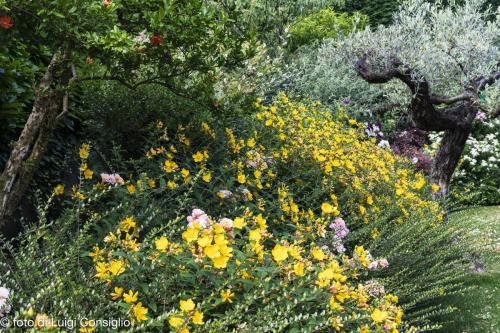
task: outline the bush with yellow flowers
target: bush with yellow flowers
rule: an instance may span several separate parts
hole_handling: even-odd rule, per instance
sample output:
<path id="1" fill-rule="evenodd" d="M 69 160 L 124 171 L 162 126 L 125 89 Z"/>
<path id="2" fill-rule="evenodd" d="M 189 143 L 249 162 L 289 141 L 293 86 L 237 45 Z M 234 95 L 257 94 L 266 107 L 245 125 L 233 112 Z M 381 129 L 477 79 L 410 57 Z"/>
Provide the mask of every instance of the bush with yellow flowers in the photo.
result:
<path id="1" fill-rule="evenodd" d="M 111 330 L 154 332 L 413 332 L 440 328 L 439 316 L 454 310 L 441 304 L 443 297 L 463 291 L 460 280 L 464 270 L 464 249 L 468 243 L 459 226 L 446 224 L 438 203 L 429 199 L 434 187 L 420 174 L 415 174 L 408 163 L 364 136 L 362 124 L 346 117 L 341 108 L 334 114 L 317 103 L 296 103 L 283 94 L 267 106 L 257 99 L 252 114 L 243 119 L 206 120 L 168 127 L 158 121 L 143 158 L 130 164 L 130 174 L 101 173 L 100 180 L 94 179 L 99 170 L 92 170 L 92 145 L 86 144 L 80 149 L 81 177 L 70 193 L 58 185 L 46 206 L 40 209 L 41 223 L 29 229 L 18 247 L 4 246 L 4 252 L 14 259 L 15 266 L 0 263 L 1 282 L 11 289 L 16 318 L 43 316 L 47 318 L 72 317 L 91 319 L 118 318 L 127 322 Z M 44 212 L 55 201 L 66 201 L 66 208 L 60 217 L 51 220 Z M 109 332 L 100 322 L 84 321 L 79 328 L 81 332 Z"/>

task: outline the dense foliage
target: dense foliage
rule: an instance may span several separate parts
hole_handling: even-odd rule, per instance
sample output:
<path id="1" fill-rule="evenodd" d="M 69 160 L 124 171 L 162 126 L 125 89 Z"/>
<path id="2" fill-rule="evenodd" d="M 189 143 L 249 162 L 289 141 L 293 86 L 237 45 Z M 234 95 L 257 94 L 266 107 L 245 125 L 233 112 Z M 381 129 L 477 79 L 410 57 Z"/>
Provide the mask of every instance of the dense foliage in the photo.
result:
<path id="1" fill-rule="evenodd" d="M 293 50 L 303 45 L 319 41 L 328 38 L 334 38 L 339 35 L 346 35 L 354 31 L 363 29 L 366 27 L 368 20 L 366 16 L 355 13 L 352 15 L 345 13 L 339 14 L 331 9 L 324 9 L 308 16 L 299 18 L 291 25 L 290 30 L 289 47 Z"/>
<path id="2" fill-rule="evenodd" d="M 57 318 L 62 315 L 74 318 L 128 318 L 139 331 L 164 331 L 168 326 L 173 331 L 261 331 L 273 327 L 278 331 L 321 331 L 329 327 L 362 332 L 395 332 L 396 327 L 422 331 L 432 327 L 430 319 L 449 310 L 439 305 L 439 299 L 459 291 L 467 239 L 441 222 L 442 218 L 438 203 L 425 198 L 433 190 L 421 174 L 414 175 L 404 162 L 365 137 L 361 124 L 345 116 L 341 109 L 335 118 L 318 105 L 296 104 L 283 95 L 273 104 L 267 107 L 257 101 L 258 112 L 247 122 L 223 129 L 202 121 L 171 128 L 158 121 L 145 157 L 135 162 L 135 169 L 125 181 L 117 174 L 98 174 L 100 170 L 92 169 L 95 152 L 91 145 L 85 144 L 80 148 L 81 182 L 70 189 L 61 184 L 56 187 L 48 205 L 40 211 L 42 218 L 25 236 L 19 249 L 9 249 L 15 264 L 2 266 L 2 283 L 9 288 L 16 318 Z M 18 275 L 16 267 L 33 267 L 43 261 L 51 264 L 25 277 Z M 61 203 L 66 207 L 62 216 L 53 221 L 46 213 Z M 439 247 L 456 237 L 461 239 L 460 246 Z M 34 261 L 29 253 L 39 253 Z"/>
<path id="3" fill-rule="evenodd" d="M 20 206 L 23 218 L 13 217 L 20 228 L 0 236 L 0 332 L 44 331 L 115 332 L 356 332 L 360 333 L 449 332 L 467 327 L 482 332 L 493 326 L 489 321 L 467 325 L 456 319 L 480 292 L 471 291 L 475 286 L 466 277 L 489 269 L 481 253 L 498 250 L 492 235 L 473 230 L 469 220 L 448 213 L 459 205 L 500 203 L 500 155 L 498 110 L 500 91 L 498 82 L 488 85 L 473 102 L 480 107 L 448 197 L 441 197 L 441 187 L 430 179 L 431 162 L 442 136 L 414 128 L 407 109 L 413 97 L 399 80 L 378 85 L 367 84 L 354 69 L 361 61 L 378 71 L 388 70 L 396 58 L 415 69 L 415 80 L 425 78 L 436 93 L 448 96 L 461 93 L 466 81 L 498 69 L 499 8 L 487 9 L 483 0 L 453 2 L 414 0 L 398 1 L 280 0 L 226 0 L 218 1 L 66 0 L 20 1 L 0 0 L 0 168 L 36 103 L 55 91 L 57 111 L 51 124 L 41 122 L 36 134 L 53 125 L 46 155 L 37 162 L 30 157 L 20 165 L 38 169 Z M 55 66 L 52 79 L 42 92 L 37 90 L 48 67 Z M 35 151 L 29 143 L 20 154 Z"/>

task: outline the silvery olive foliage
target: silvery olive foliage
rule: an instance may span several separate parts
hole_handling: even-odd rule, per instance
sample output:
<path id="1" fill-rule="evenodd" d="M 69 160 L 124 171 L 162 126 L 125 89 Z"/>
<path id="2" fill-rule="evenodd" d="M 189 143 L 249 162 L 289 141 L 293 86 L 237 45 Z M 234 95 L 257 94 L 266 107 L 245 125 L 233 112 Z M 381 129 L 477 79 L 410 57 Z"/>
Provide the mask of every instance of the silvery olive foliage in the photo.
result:
<path id="1" fill-rule="evenodd" d="M 407 104 L 411 97 L 407 87 L 402 83 L 395 80 L 385 84 L 376 86 L 367 84 L 355 73 L 354 66 L 357 60 L 365 56 L 371 68 L 384 70 L 395 57 L 413 69 L 430 83 L 432 93 L 442 95 L 454 95 L 463 92 L 470 81 L 479 76 L 486 75 L 499 70 L 500 18 L 500 8 L 486 10 L 482 9 L 483 0 L 467 0 L 461 5 L 453 3 L 446 6 L 440 1 L 429 3 L 423 0 L 406 0 L 394 17 L 394 24 L 386 27 L 381 26 L 376 30 L 367 29 L 352 33 L 347 37 L 327 40 L 316 50 L 305 50 L 292 66 L 293 80 L 287 79 L 288 87 L 299 93 L 328 103 L 349 96 L 359 110 L 371 110 L 382 104 L 393 103 Z M 489 111 L 499 107 L 498 94 L 500 87 L 499 82 L 486 88 L 482 95 L 481 102 Z M 488 21 L 488 16 L 496 19 Z"/>

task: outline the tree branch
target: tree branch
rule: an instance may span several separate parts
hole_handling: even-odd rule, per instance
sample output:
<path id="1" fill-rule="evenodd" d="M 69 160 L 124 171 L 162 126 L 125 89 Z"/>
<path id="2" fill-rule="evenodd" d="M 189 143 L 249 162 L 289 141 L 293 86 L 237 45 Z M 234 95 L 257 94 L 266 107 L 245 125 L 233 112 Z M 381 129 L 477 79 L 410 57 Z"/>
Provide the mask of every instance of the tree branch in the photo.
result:
<path id="1" fill-rule="evenodd" d="M 487 85 L 492 85 L 495 81 L 500 79 L 500 71 L 498 71 L 493 73 L 489 76 L 481 76 L 475 79 L 474 82 L 475 87 L 477 91 L 481 91 L 485 89 Z"/>
<path id="2" fill-rule="evenodd" d="M 430 92 L 430 84 L 416 70 L 404 64 L 395 57 L 391 59 L 387 68 L 379 72 L 373 71 L 366 60 L 366 55 L 356 62 L 355 69 L 362 78 L 369 83 L 385 83 L 395 78 L 399 79 L 408 86 L 412 93 L 412 99 L 409 108 L 409 112 L 413 121 L 418 128 L 429 131 L 445 131 L 470 126 L 471 121 L 470 114 L 474 113 L 470 101 L 471 92 L 467 91 L 462 94 L 450 97 L 433 95 Z M 460 101 L 465 102 L 455 106 L 446 108 L 436 108 L 434 104 L 452 104 Z"/>
<path id="3" fill-rule="evenodd" d="M 464 92 L 464 93 L 454 96 L 449 96 L 451 97 L 445 96 L 435 95 L 431 94 L 430 99 L 432 104 L 452 104 L 461 101 L 470 101 L 473 97 L 473 95 L 469 92 Z"/>

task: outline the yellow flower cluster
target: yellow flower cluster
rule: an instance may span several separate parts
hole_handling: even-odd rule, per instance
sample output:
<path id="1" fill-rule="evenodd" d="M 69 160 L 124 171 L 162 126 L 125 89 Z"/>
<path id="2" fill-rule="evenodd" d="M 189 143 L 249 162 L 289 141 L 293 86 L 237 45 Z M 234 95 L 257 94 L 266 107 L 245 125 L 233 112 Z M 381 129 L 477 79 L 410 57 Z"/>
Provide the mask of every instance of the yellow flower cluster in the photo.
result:
<path id="1" fill-rule="evenodd" d="M 416 174 L 405 166 L 405 161 L 365 137 L 362 124 L 344 116 L 341 108 L 335 116 L 317 104 L 306 106 L 292 102 L 283 94 L 273 105 L 265 106 L 257 100 L 256 126 L 262 130 L 252 132 L 246 137 L 239 137 L 239 132 L 229 128 L 224 129 L 225 136 L 220 136 L 205 122 L 196 131 L 208 138 L 224 139 L 228 146 L 218 144 L 195 148 L 196 138 L 189 138 L 184 127 L 178 126 L 175 140 L 169 140 L 168 147 L 158 145 L 148 150 L 146 158 L 153 160 L 160 175 L 146 177 L 127 187 L 130 193 L 141 193 L 142 183 L 146 181 L 150 189 L 186 190 L 186 197 L 194 192 L 210 205 L 210 210 L 226 214 L 229 210 L 235 219 L 224 218 L 218 222 L 195 208 L 186 225 L 165 236 L 158 232 L 139 243 L 139 227 L 133 217 L 124 218 L 115 230 L 106 236 L 104 250 L 96 246 L 92 253 L 97 277 L 107 283 L 131 274 L 130 263 L 125 255 L 116 256 L 119 251 L 138 259 L 137 264 L 149 269 L 151 264 L 161 266 L 173 258 L 190 258 L 189 264 L 181 262 L 174 267 L 187 274 L 195 266 L 225 281 L 210 296 L 230 307 L 239 302 L 237 295 L 244 292 L 241 280 L 255 281 L 263 268 L 272 271 L 278 284 L 287 286 L 302 283 L 301 287 L 324 292 L 328 295 L 322 301 L 335 331 L 345 331 L 351 315 L 361 322 L 356 330 L 360 332 L 397 332 L 403 314 L 395 296 L 374 294 L 359 280 L 371 270 L 388 265 L 387 260 L 374 260 L 363 246 L 356 246 L 351 257 L 324 246 L 329 224 L 343 216 L 350 228 L 381 218 L 384 209 L 391 209 L 401 223 L 411 215 L 440 214 L 438 205 L 422 194 L 437 190 L 427 182 L 423 174 Z M 181 300 L 178 311 L 171 312 L 167 324 L 176 332 L 188 333 L 192 325 L 204 325 L 202 309 L 209 309 L 204 298 L 198 305 L 190 298 Z M 129 312 L 137 321 L 146 320 L 148 309 L 137 303 L 137 291 L 124 292 L 121 287 L 113 285 L 112 300 L 130 304 Z M 368 227 L 366 237 L 376 239 L 382 234 L 376 227 Z M 224 154 L 207 149 L 214 146 L 226 148 Z M 309 196 L 313 197 L 311 187 L 319 189 L 311 201 L 315 205 L 308 205 Z M 217 166 L 209 164 L 216 158 L 222 159 Z M 168 137 L 162 126 L 164 140 Z M 309 189 L 300 194 L 302 186 Z M 212 319 L 210 310 L 204 314 Z M 189 293 L 198 300 L 199 294 Z"/>
<path id="2" fill-rule="evenodd" d="M 204 325 L 203 316 L 204 316 L 202 312 L 196 309 L 196 305 L 191 298 L 186 300 L 181 300 L 179 304 L 180 311 L 170 316 L 168 320 L 169 324 L 174 330 L 175 332 L 184 333 L 190 333 L 189 321 L 196 325 Z"/>

